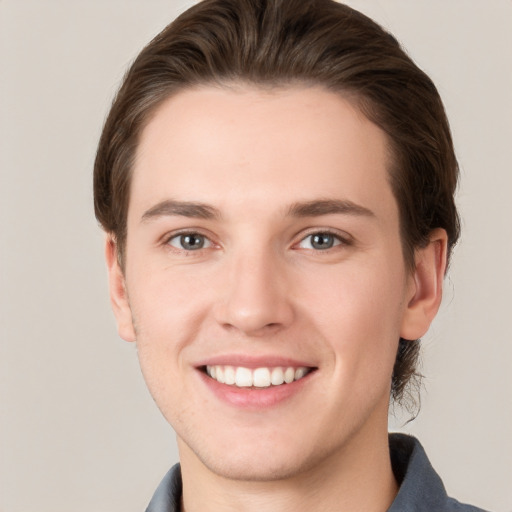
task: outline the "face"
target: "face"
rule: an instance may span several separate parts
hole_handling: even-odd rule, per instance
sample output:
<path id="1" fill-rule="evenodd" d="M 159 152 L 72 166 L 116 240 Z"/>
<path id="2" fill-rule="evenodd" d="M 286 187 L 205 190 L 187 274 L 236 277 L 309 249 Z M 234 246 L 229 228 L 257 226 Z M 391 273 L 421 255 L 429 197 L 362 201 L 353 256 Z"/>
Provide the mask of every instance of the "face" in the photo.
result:
<path id="1" fill-rule="evenodd" d="M 386 431 L 391 378 L 399 337 L 418 328 L 412 306 L 418 293 L 418 277 L 406 271 L 400 242 L 398 209 L 388 181 L 389 156 L 385 134 L 339 95 L 317 88 L 287 88 L 269 92 L 243 86 L 227 88 L 203 87 L 182 92 L 164 102 L 143 131 L 134 168 L 127 227 L 126 266 L 123 275 L 111 254 L 109 261 L 112 293 L 120 333 L 126 340 L 136 340 L 141 367 L 148 386 L 161 411 L 177 432 L 181 459 L 196 463 L 220 475 L 238 479 L 278 479 L 311 469 L 336 455 L 348 454 L 354 445 L 371 444 Z"/>

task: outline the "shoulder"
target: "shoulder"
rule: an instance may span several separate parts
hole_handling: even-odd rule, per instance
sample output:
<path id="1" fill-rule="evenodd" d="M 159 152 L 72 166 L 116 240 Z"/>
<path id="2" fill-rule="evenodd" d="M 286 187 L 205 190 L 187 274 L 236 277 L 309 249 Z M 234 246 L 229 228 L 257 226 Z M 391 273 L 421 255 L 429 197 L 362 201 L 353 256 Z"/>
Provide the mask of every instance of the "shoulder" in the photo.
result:
<path id="1" fill-rule="evenodd" d="M 182 482 L 180 465 L 178 464 L 172 467 L 164 477 L 155 492 L 145 512 L 179 512 L 182 492 Z"/>
<path id="2" fill-rule="evenodd" d="M 442 480 L 433 468 L 420 442 L 414 437 L 402 434 L 390 434 L 389 439 L 391 460 L 394 473 L 400 486 L 398 494 L 388 512 L 430 512 L 434 510 L 438 512 L 486 512 L 481 509 L 470 505 L 463 504 L 448 496 Z"/>
<path id="3" fill-rule="evenodd" d="M 446 510 L 450 512 L 487 512 L 482 509 L 468 504 L 464 504 L 452 498 L 448 498 L 448 507 Z"/>

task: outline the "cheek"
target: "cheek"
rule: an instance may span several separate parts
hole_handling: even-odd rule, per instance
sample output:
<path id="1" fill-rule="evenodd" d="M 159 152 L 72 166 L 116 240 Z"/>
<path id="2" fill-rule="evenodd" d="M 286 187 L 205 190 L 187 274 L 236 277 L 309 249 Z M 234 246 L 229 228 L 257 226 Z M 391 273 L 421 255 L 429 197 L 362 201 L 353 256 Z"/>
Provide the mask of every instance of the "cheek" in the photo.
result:
<path id="1" fill-rule="evenodd" d="M 133 272 L 128 280 L 128 292 L 131 299 L 130 302 L 140 337 L 153 339 L 157 342 L 161 335 L 165 336 L 167 344 L 176 344 L 178 335 L 187 333 L 185 327 L 189 324 L 193 325 L 204 312 L 206 305 L 208 288 L 203 277 L 192 269 L 180 268 L 176 269 L 146 264 L 137 266 L 137 272 Z M 150 261 L 149 257 L 146 261 Z"/>
<path id="2" fill-rule="evenodd" d="M 196 338 L 202 315 L 205 308 L 200 299 L 199 284 L 192 280 L 188 281 L 174 278 L 169 272 L 152 272 L 147 268 L 145 273 L 134 277 L 131 283 L 134 299 L 131 304 L 135 327 L 137 350 L 140 367 L 150 393 L 167 421 L 174 425 L 183 416 L 187 414 L 188 402 L 181 398 L 190 394 L 191 390 L 187 389 L 188 381 L 182 377 L 188 369 L 184 358 L 187 348 Z"/>
<path id="3" fill-rule="evenodd" d="M 127 285 L 136 336 L 138 356 L 143 374 L 155 399 L 159 389 L 169 385 L 185 366 L 183 359 L 184 351 L 194 340 L 208 310 L 207 298 L 204 292 L 204 283 L 202 279 L 196 279 L 168 269 L 157 268 L 147 265 L 133 265 L 137 272 L 127 273 Z"/>
<path id="4" fill-rule="evenodd" d="M 383 334 L 391 329 L 399 330 L 401 316 L 404 310 L 404 299 L 405 279 L 403 274 L 395 263 L 384 263 L 372 262 L 367 265 L 347 265 L 343 268 L 332 267 L 325 272 L 305 272 L 301 278 L 302 282 L 302 293 L 298 292 L 297 296 L 308 297 L 308 307 L 324 327 L 343 327 L 340 332 L 345 332 L 349 329 L 354 329 L 358 332 L 382 331 Z"/>
<path id="5" fill-rule="evenodd" d="M 334 273 L 324 278 L 325 285 L 321 292 L 317 290 L 310 300 L 311 311 L 316 324 L 330 344 L 335 358 L 336 369 L 340 377 L 369 382 L 373 380 L 388 380 L 393 367 L 398 345 L 401 322 L 404 311 L 404 299 L 403 295 L 404 277 L 402 272 L 394 270 L 395 265 L 375 265 L 370 268 L 358 267 L 342 273 Z"/>

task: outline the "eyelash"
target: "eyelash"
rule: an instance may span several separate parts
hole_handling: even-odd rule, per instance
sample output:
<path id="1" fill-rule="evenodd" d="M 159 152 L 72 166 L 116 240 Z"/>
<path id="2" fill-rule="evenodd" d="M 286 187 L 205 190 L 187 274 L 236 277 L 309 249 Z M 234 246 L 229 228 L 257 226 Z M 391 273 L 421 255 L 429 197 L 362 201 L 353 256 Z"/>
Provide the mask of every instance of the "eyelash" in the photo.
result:
<path id="1" fill-rule="evenodd" d="M 165 237 L 163 243 L 169 250 L 190 255 L 193 253 L 201 253 L 205 250 L 215 247 L 215 243 L 206 235 L 198 231 L 189 230 L 187 231 L 175 232 Z M 305 247 L 301 248 L 316 253 L 328 253 L 340 246 L 347 247 L 353 245 L 353 241 L 347 235 L 343 236 L 338 232 L 327 229 L 317 229 L 311 231 L 301 238 L 298 242 L 293 244 L 292 249 L 301 249 L 300 245 L 307 240 L 315 236 L 328 236 L 333 238 L 333 244 L 325 248 Z M 200 238 L 203 243 L 198 249 L 188 249 L 183 247 L 183 237 L 193 237 Z M 171 242 L 176 239 L 179 240 L 180 247 L 173 246 Z M 203 244 L 208 244 L 205 248 Z"/>
<path id="2" fill-rule="evenodd" d="M 294 244 L 294 248 L 297 247 L 309 238 L 311 238 L 317 235 L 326 235 L 334 239 L 333 245 L 329 247 L 322 249 L 316 249 L 313 247 L 304 249 L 318 253 L 329 253 L 333 250 L 336 250 L 336 247 L 347 247 L 353 245 L 353 241 L 348 235 L 342 236 L 339 232 L 328 229 L 316 229 L 313 231 L 311 231 L 301 238 L 297 244 Z"/>
<path id="3" fill-rule="evenodd" d="M 198 231 L 190 231 L 175 232 L 165 237 L 163 241 L 164 245 L 171 250 L 187 254 L 196 253 L 200 253 L 204 250 L 209 249 L 215 245 L 213 241 L 206 235 Z M 202 239 L 203 243 L 210 244 L 206 247 L 202 246 L 197 249 L 187 249 L 183 247 L 175 247 L 171 242 L 176 239 L 179 239 L 181 245 L 183 238 L 188 236 L 189 237 L 194 237 Z"/>

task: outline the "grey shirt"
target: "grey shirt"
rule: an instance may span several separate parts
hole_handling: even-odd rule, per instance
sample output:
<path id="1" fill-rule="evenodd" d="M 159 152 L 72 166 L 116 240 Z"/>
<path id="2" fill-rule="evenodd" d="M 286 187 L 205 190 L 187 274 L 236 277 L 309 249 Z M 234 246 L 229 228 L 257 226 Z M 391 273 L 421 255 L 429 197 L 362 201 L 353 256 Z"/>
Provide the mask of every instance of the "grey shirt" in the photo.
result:
<path id="1" fill-rule="evenodd" d="M 483 510 L 469 505 L 465 505 L 452 498 L 448 497 L 442 481 L 432 467 L 421 444 L 413 437 L 402 434 L 390 434 L 389 439 L 392 465 L 395 476 L 400 486 L 399 491 L 388 512 L 484 512 Z M 181 474 L 179 464 L 176 464 L 166 475 L 155 492 L 146 512 L 179 512 L 182 488 Z"/>

